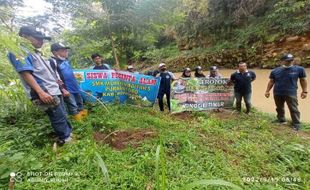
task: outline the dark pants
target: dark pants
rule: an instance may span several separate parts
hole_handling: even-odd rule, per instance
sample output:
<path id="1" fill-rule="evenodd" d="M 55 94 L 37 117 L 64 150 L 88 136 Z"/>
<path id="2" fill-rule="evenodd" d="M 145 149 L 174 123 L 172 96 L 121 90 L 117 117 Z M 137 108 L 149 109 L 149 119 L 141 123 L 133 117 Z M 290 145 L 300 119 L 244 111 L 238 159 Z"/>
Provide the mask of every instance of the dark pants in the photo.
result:
<path id="1" fill-rule="evenodd" d="M 69 137 L 72 130 L 72 129 L 71 125 L 66 116 L 66 113 L 63 107 L 63 99 L 64 98 L 60 97 L 60 104 L 58 105 L 53 108 L 49 108 L 46 112 L 48 116 L 52 126 L 57 136 L 60 140 L 63 140 Z"/>
<path id="2" fill-rule="evenodd" d="M 286 103 L 289 109 L 292 121 L 292 125 L 296 127 L 299 127 L 300 123 L 300 113 L 298 109 L 298 101 L 296 96 L 285 96 L 274 95 L 275 104 L 276 104 L 277 117 L 279 122 L 283 122 L 286 121 L 285 116 L 285 112 L 284 105 L 286 101 Z"/>
<path id="3" fill-rule="evenodd" d="M 235 92 L 236 106 L 237 111 L 241 112 L 241 105 L 242 99 L 243 97 L 246 107 L 246 113 L 249 113 L 251 109 L 251 94 L 253 93 L 249 92 L 251 93 L 241 93 Z"/>
<path id="4" fill-rule="evenodd" d="M 170 91 L 169 93 L 167 92 L 165 93 L 159 93 L 158 95 L 158 99 L 159 103 L 160 111 L 164 111 L 164 106 L 163 99 L 164 95 L 166 95 L 167 103 L 169 111 L 170 111 Z"/>
<path id="5" fill-rule="evenodd" d="M 65 96 L 64 101 L 66 104 L 68 112 L 71 115 L 75 115 L 79 113 L 79 112 L 83 110 L 83 101 L 81 95 L 78 93 L 70 93 L 70 96 L 68 97 L 66 97 Z"/>

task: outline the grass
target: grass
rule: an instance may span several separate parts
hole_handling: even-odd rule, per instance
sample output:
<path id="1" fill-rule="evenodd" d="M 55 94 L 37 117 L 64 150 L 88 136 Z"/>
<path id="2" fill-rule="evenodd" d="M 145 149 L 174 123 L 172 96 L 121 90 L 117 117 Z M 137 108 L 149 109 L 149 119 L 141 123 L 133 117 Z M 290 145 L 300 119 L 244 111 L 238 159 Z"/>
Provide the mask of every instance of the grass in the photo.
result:
<path id="1" fill-rule="evenodd" d="M 245 115 L 233 116 L 229 119 L 224 119 L 205 113 L 189 113 L 179 116 L 161 113 L 154 108 L 138 108 L 130 106 L 108 105 L 109 113 L 99 105 L 90 108 L 90 116 L 82 123 L 73 122 L 74 127 L 75 141 L 62 147 L 58 147 L 56 152 L 52 149 L 53 142 L 50 136 L 52 130 L 46 117 L 34 108 L 22 113 L 12 113 L 0 119 L 0 189 L 8 189 L 9 172 L 20 172 L 14 189 L 138 189 L 298 189 L 310 189 L 310 146 L 308 129 L 303 132 L 304 136 L 288 133 L 292 129 L 286 128 L 280 129 L 271 124 L 272 118 L 268 115 L 257 112 L 250 116 Z M 93 137 L 93 131 L 108 132 L 119 130 L 145 129 L 150 128 L 156 132 L 156 137 L 146 139 L 137 147 L 130 146 L 122 150 L 116 150 L 106 144 L 96 142 Z M 41 178 L 49 182 L 33 182 L 27 181 Z M 50 182 L 53 180 L 60 180 L 57 182 Z"/>

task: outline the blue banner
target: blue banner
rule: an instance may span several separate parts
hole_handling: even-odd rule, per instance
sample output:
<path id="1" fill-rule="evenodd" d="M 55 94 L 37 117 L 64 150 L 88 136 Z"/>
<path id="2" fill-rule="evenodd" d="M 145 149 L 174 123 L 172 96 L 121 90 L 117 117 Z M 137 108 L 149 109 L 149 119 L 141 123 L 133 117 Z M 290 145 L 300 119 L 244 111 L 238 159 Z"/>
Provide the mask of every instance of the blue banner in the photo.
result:
<path id="1" fill-rule="evenodd" d="M 79 83 L 82 90 L 82 95 L 85 100 L 90 102 L 94 102 L 100 100 L 105 103 L 127 103 L 142 106 L 153 106 L 157 97 L 160 82 L 160 78 L 156 78 L 152 76 L 145 75 L 123 71 L 107 70 L 74 70 L 75 77 Z"/>

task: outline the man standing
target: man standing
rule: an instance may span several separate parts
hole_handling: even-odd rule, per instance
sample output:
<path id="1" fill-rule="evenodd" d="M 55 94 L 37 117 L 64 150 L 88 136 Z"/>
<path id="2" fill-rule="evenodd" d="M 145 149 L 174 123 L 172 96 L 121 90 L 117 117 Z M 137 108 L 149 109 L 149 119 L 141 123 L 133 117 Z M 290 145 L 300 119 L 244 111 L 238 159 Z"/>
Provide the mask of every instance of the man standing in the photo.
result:
<path id="1" fill-rule="evenodd" d="M 24 86 L 29 98 L 40 108 L 45 111 L 48 116 L 52 126 L 55 132 L 58 137 L 58 141 L 61 145 L 71 140 L 71 137 L 70 137 L 72 129 L 71 125 L 66 116 L 65 110 L 63 108 L 63 99 L 60 87 L 57 82 L 57 78 L 56 74 L 52 69 L 50 65 L 42 56 L 38 48 L 41 48 L 43 44 L 43 40 L 51 40 L 51 38 L 46 36 L 42 33 L 36 30 L 36 28 L 29 26 L 25 26 L 20 28 L 19 35 L 23 37 L 29 41 L 35 49 L 31 50 L 27 50 L 27 56 L 24 63 L 16 57 L 13 53 L 9 53 L 8 57 L 15 69 L 19 73 L 22 82 Z"/>
<path id="2" fill-rule="evenodd" d="M 241 112 L 241 103 L 243 97 L 246 107 L 246 113 L 249 114 L 251 109 L 251 103 L 252 87 L 251 83 L 256 79 L 256 76 L 254 72 L 250 71 L 247 70 L 247 65 L 245 62 L 241 62 L 238 66 L 238 71 L 237 71 L 231 75 L 230 80 L 234 85 L 234 93 L 236 101 L 236 107 L 237 111 Z"/>
<path id="3" fill-rule="evenodd" d="M 160 85 L 158 95 L 158 99 L 159 103 L 160 111 L 164 111 L 164 107 L 163 100 L 164 95 L 166 95 L 166 98 L 169 111 L 171 110 L 170 103 L 170 102 L 171 82 L 176 79 L 173 73 L 172 73 L 168 71 L 167 70 L 165 63 L 160 63 L 158 67 L 160 72 L 155 76 L 160 77 L 161 77 Z"/>
<path id="4" fill-rule="evenodd" d="M 95 64 L 96 65 L 92 68 L 95 70 L 111 70 L 111 67 L 107 64 L 102 62 L 104 61 L 102 57 L 97 53 L 94 54 L 93 53 L 91 57 L 92 59 L 92 60 Z"/>
<path id="5" fill-rule="evenodd" d="M 306 73 L 304 68 L 300 66 L 293 65 L 293 61 L 294 59 L 292 54 L 286 54 L 280 59 L 282 66 L 275 68 L 271 73 L 269 78 L 270 78 L 265 94 L 265 97 L 270 98 L 270 90 L 274 87 L 273 91 L 277 114 L 277 121 L 281 124 L 286 124 L 284 105 L 285 101 L 289 109 L 292 121 L 292 126 L 294 130 L 298 131 L 300 128 L 300 113 L 298 109 L 297 90 L 298 86 L 297 81 L 300 80 L 300 84 L 302 88 L 301 98 L 304 99 L 307 97 L 307 86 Z"/>
<path id="6" fill-rule="evenodd" d="M 82 117 L 87 116 L 87 110 L 84 109 L 83 102 L 82 98 L 80 94 L 80 88 L 78 83 L 75 77 L 70 63 L 67 58 L 68 58 L 68 49 L 70 49 L 71 48 L 66 46 L 61 43 L 55 43 L 51 45 L 51 52 L 53 53 L 53 57 L 50 59 L 50 63 L 52 67 L 59 75 L 64 84 L 63 84 L 65 89 L 68 90 L 69 94 L 67 97 L 64 97 L 64 100 L 67 106 L 69 114 L 73 115 L 73 119 L 80 121 L 82 120 Z"/>

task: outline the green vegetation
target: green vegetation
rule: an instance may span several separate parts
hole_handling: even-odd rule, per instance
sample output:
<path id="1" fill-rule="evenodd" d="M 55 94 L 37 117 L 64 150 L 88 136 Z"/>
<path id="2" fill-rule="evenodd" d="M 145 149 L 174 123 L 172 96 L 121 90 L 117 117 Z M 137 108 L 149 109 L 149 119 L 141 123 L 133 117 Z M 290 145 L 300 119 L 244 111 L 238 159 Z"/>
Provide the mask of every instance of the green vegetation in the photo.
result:
<path id="1" fill-rule="evenodd" d="M 255 112 L 252 116 L 242 115 L 226 115 L 224 119 L 218 114 L 192 113 L 177 115 L 162 114 L 151 108 L 137 108 L 129 106 L 120 106 L 114 105 L 108 106 L 109 112 L 97 105 L 91 109 L 90 117 L 82 123 L 74 123 L 74 131 L 75 139 L 73 143 L 58 148 L 53 152 L 52 130 L 46 118 L 34 108 L 23 113 L 11 114 L 5 117 L 1 117 L 1 144 L 0 148 L 1 156 L 0 168 L 1 180 L 1 190 L 8 186 L 8 176 L 11 171 L 19 172 L 23 174 L 16 184 L 16 189 L 144 189 L 148 188 L 163 189 L 187 189 L 207 187 L 211 189 L 309 189 L 310 169 L 310 146 L 308 133 L 298 136 L 287 128 L 274 126 L 270 123 L 271 117 Z M 135 144 L 134 139 L 124 147 L 118 150 L 116 144 L 110 143 L 114 148 L 105 143 L 94 139 L 94 133 L 101 134 L 111 134 L 118 131 L 134 131 L 137 130 L 145 130 L 144 137 L 149 133 L 153 134 Z M 28 182 L 35 177 L 41 177 L 50 180 L 54 177 L 39 176 L 38 172 L 68 172 L 68 176 L 58 177 L 58 180 L 69 180 L 65 182 Z M 115 141 L 119 140 L 117 135 L 113 137 Z M 309 126 L 305 126 L 305 130 L 310 130 Z M 272 180 L 280 180 L 273 183 Z"/>
<path id="2" fill-rule="evenodd" d="M 0 177 L 0 189 L 8 189 L 10 172 L 17 172 L 15 188 L 20 189 L 154 189 L 160 190 L 171 189 L 288 189 L 310 189 L 310 147 L 309 134 L 310 126 L 306 124 L 301 132 L 297 134 L 288 128 L 277 126 L 271 123 L 272 117 L 259 112 L 249 115 L 236 115 L 230 112 L 225 114 L 189 113 L 174 115 L 160 113 L 157 108 L 140 108 L 123 105 L 108 105 L 108 112 L 101 104 L 88 106 L 90 113 L 88 119 L 81 123 L 73 122 L 75 140 L 70 144 L 60 147 L 54 147 L 52 130 L 46 116 L 37 110 L 26 97 L 17 75 L 8 61 L 7 56 L 8 51 L 12 51 L 21 59 L 26 53 L 20 50 L 20 45 L 26 43 L 16 35 L 20 25 L 30 24 L 43 27 L 52 22 L 52 28 L 45 28 L 54 37 L 54 41 L 64 41 L 71 47 L 70 58 L 76 68 L 85 68 L 91 64 L 90 55 L 96 52 L 101 54 L 116 67 L 123 67 L 128 63 L 134 63 L 138 66 L 149 67 L 160 61 L 167 61 L 168 66 L 173 70 L 200 65 L 205 67 L 215 63 L 220 66 L 231 67 L 239 61 L 244 60 L 254 67 L 273 67 L 277 56 L 289 50 L 301 58 L 301 64 L 309 65 L 309 46 L 301 50 L 302 45 L 310 44 L 309 33 L 309 0 L 118 0 L 45 0 L 53 4 L 53 11 L 36 17 L 23 19 L 17 17 L 17 8 L 23 6 L 23 1 L 0 0 Z M 286 37 L 298 35 L 294 42 L 289 42 Z M 72 24 L 66 30 L 63 21 Z M 48 44 L 42 49 L 49 54 Z M 49 180 L 37 182 L 27 180 Z"/>

